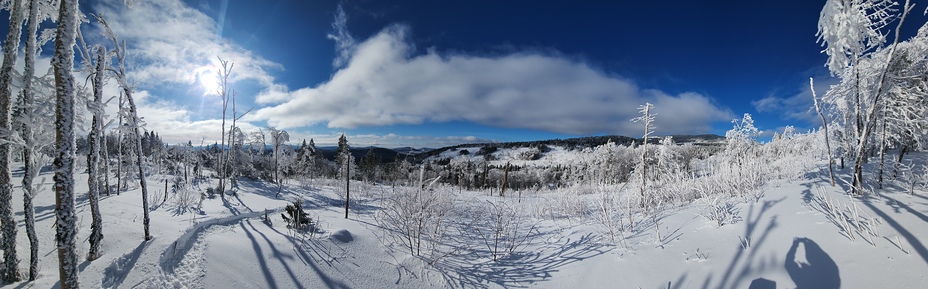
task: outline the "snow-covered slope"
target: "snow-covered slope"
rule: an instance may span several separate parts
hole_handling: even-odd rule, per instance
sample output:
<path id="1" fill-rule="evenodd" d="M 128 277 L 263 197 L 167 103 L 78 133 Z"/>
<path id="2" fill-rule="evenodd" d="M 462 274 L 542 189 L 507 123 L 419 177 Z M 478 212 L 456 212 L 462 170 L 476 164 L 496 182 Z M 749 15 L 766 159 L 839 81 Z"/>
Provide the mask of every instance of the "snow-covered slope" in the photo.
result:
<path id="1" fill-rule="evenodd" d="M 319 180 L 312 184 L 287 183 L 282 199 L 274 198 L 275 188 L 259 182 L 241 182 L 236 196 L 203 200 L 202 212 L 182 212 L 173 205 L 172 196 L 152 210 L 153 241 L 142 241 L 140 197 L 137 189 L 103 198 L 104 231 L 103 256 L 80 264 L 80 281 L 84 288 L 498 288 L 747 288 L 754 282 L 773 284 L 774 288 L 923 288 L 928 282 L 928 225 L 928 196 L 918 189 L 913 195 L 893 186 L 867 198 L 850 198 L 817 176 L 813 179 L 783 183 L 769 188 L 759 201 L 730 206 L 735 223 L 721 226 L 704 218 L 706 207 L 699 202 L 637 218 L 625 241 L 612 246 L 592 215 L 578 214 L 558 219 L 552 211 L 569 212 L 577 203 L 596 203 L 597 195 L 568 190 L 508 194 L 503 200 L 522 211 L 533 226 L 529 239 L 500 260 L 453 255 L 432 259 L 412 257 L 376 222 L 383 204 L 380 197 L 392 188 L 356 184 L 352 196 L 358 200 L 346 220 L 336 183 Z M 4 288 L 57 288 L 57 260 L 54 251 L 54 195 L 47 177 L 46 191 L 40 193 L 36 202 L 40 243 L 40 277 L 33 283 L 4 284 Z M 307 212 L 320 222 L 321 231 L 314 235 L 289 231 L 276 210 L 295 198 L 304 199 Z M 498 203 L 501 198 L 455 189 L 455 200 L 461 204 Z M 86 254 L 89 216 L 86 197 L 78 197 L 82 254 Z M 478 239 L 454 239 L 465 250 L 477 250 L 486 243 Z M 79 192 L 86 192 L 86 174 L 78 175 Z M 157 176 L 151 182 L 151 192 L 164 190 Z M 19 252 L 28 252 L 28 243 L 20 233 Z M 554 147 L 546 157 L 556 159 L 564 151 Z M 271 225 L 262 221 L 265 208 L 270 210 Z"/>

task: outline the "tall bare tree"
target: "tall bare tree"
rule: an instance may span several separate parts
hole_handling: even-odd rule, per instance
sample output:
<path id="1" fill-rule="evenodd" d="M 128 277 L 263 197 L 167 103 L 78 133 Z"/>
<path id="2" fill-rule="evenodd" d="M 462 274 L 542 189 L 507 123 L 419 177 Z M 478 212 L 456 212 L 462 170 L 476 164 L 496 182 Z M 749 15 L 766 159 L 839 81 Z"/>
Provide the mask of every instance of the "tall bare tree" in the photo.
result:
<path id="1" fill-rule="evenodd" d="M 72 68 L 74 61 L 74 49 L 79 22 L 79 11 L 78 0 L 60 0 L 59 12 L 54 55 L 51 62 L 54 69 L 56 88 L 56 136 L 57 152 L 54 163 L 55 167 L 56 215 L 56 236 L 58 252 L 60 285 L 62 289 L 79 289 L 78 273 L 79 273 L 76 243 L 78 229 L 74 197 L 74 168 L 75 144 L 74 139 L 75 97 L 76 93 L 74 77 L 72 73 Z"/>
<path id="2" fill-rule="evenodd" d="M 37 36 L 38 24 L 47 19 L 57 12 L 57 8 L 48 2 L 36 0 L 29 0 L 26 37 L 24 52 L 24 68 L 18 118 L 14 120 L 19 131 L 23 148 L 23 158 L 24 170 L 22 182 L 24 198 L 24 224 L 30 247 L 30 261 L 28 279 L 33 282 L 38 276 L 38 239 L 35 228 L 35 212 L 33 201 L 38 190 L 33 183 L 41 168 L 48 160 L 46 155 L 39 153 L 54 143 L 54 135 L 51 128 L 52 123 L 47 116 L 51 113 L 51 109 L 47 102 L 50 95 L 43 95 L 41 103 L 36 96 L 36 90 L 40 87 L 48 89 L 54 87 L 46 82 L 36 83 L 35 70 L 35 57 L 38 53 Z"/>
<path id="3" fill-rule="evenodd" d="M 274 166 L 275 170 L 274 175 L 274 179 L 278 186 L 277 192 L 275 196 L 279 196 L 281 192 L 282 188 L 282 178 L 280 175 L 281 170 L 280 165 L 280 146 L 289 140 L 289 133 L 284 130 L 278 130 L 272 127 L 268 127 L 272 140 L 273 149 L 274 157 Z"/>
<path id="4" fill-rule="evenodd" d="M 224 156 L 227 151 L 225 147 L 226 116 L 230 95 L 234 95 L 234 93 L 229 87 L 228 80 L 235 63 L 232 63 L 219 57 L 220 65 L 221 67 L 218 72 L 220 80 L 220 90 L 217 92 L 222 101 L 222 123 L 218 162 L 219 187 L 220 197 L 224 199 L 225 187 L 225 158 Z"/>
<path id="5" fill-rule="evenodd" d="M 10 170 L 11 152 L 11 142 L 8 140 L 0 142 L 0 224 L 0 230 L 3 238 L 2 247 L 4 255 L 2 280 L 9 282 L 18 281 L 20 277 L 18 266 L 19 262 L 16 249 L 17 225 L 13 215 L 12 206 L 12 175 Z M 12 91 L 13 71 L 17 58 L 17 52 L 22 31 L 24 5 L 22 0 L 13 0 L 10 7 L 11 13 L 9 27 L 3 49 L 3 62 L 0 68 L 0 130 L 8 132 L 13 131 L 11 116 L 13 95 Z"/>
<path id="6" fill-rule="evenodd" d="M 141 121 L 138 116 L 137 107 L 132 96 L 133 88 L 128 82 L 125 66 L 127 47 L 125 42 L 120 43 L 117 36 L 111 29 L 106 20 L 98 16 L 98 20 L 104 28 L 106 37 L 110 39 L 114 44 L 114 53 L 116 57 L 116 67 L 110 69 L 114 74 L 116 79 L 129 106 L 128 116 L 126 115 L 129 124 L 129 128 L 133 133 L 133 147 L 136 151 L 136 160 L 138 168 L 139 180 L 142 193 L 143 218 L 144 240 L 150 240 L 151 238 L 149 227 L 150 224 L 148 191 L 145 173 L 143 166 L 143 154 L 141 140 L 142 136 L 140 132 Z"/>

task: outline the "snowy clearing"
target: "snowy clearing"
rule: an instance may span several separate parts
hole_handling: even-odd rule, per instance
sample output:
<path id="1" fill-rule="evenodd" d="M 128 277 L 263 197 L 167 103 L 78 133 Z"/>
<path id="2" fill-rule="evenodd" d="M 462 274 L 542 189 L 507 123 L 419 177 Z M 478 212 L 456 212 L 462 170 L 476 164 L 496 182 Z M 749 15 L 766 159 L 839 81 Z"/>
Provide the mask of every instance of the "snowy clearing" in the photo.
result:
<path id="1" fill-rule="evenodd" d="M 81 283 L 88 288 L 467 288 L 748 288 L 754 282 L 776 284 L 774 288 L 918 288 L 928 280 L 928 253 L 924 241 L 928 235 L 928 198 L 922 190 L 910 195 L 901 189 L 881 190 L 880 195 L 853 199 L 821 180 L 808 179 L 771 186 L 760 201 L 733 205 L 734 223 L 719 227 L 705 217 L 698 203 L 667 210 L 639 221 L 620 244 L 611 244 L 590 215 L 565 218 L 542 218 L 545 207 L 564 206 L 561 191 L 527 192 L 502 198 L 525 212 L 525 220 L 533 225 L 525 241 L 495 261 L 488 257 L 451 254 L 444 256 L 413 256 L 395 242 L 376 220 L 383 201 L 377 197 L 390 186 L 357 186 L 368 189 L 346 220 L 337 187 L 288 184 L 282 198 L 274 198 L 275 187 L 258 182 L 241 181 L 235 197 L 204 199 L 202 210 L 183 212 L 172 206 L 171 195 L 166 203 L 156 202 L 152 211 L 153 241 L 142 242 L 140 196 L 137 189 L 102 198 L 105 227 L 102 257 L 81 263 Z M 11 288 L 56 288 L 58 279 L 53 245 L 53 192 L 45 190 L 37 196 L 37 214 L 41 248 L 40 277 L 33 283 L 6 284 Z M 309 216 L 318 221 L 316 233 L 291 231 L 280 217 L 281 207 L 300 197 Z M 480 192 L 455 190 L 455 202 L 470 204 L 488 203 L 500 200 Z M 456 234 L 448 244 L 473 252 L 487 252 L 483 241 Z M 77 200 L 82 225 L 90 218 L 85 196 Z M 85 256 L 87 230 L 81 230 L 81 256 Z M 79 174 L 78 182 L 86 192 L 86 174 Z M 29 243 L 20 237 L 18 247 L 25 252 Z M 592 200 L 597 194 L 585 194 L 575 201 Z M 271 225 L 263 222 L 264 210 L 268 208 Z M 151 190 L 164 190 L 152 185 Z"/>

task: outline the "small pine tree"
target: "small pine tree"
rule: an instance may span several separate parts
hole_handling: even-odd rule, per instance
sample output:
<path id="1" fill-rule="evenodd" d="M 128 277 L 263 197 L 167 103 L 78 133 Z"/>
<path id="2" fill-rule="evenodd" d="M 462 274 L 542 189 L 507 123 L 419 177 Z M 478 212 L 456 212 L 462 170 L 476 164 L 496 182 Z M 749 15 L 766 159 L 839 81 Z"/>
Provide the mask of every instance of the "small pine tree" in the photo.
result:
<path id="1" fill-rule="evenodd" d="M 288 224 L 288 228 L 300 230 L 303 229 L 315 230 L 315 225 L 311 217 L 303 210 L 302 205 L 302 200 L 295 200 L 292 204 L 288 204 L 285 208 L 285 213 L 281 213 L 281 216 L 286 223 Z"/>

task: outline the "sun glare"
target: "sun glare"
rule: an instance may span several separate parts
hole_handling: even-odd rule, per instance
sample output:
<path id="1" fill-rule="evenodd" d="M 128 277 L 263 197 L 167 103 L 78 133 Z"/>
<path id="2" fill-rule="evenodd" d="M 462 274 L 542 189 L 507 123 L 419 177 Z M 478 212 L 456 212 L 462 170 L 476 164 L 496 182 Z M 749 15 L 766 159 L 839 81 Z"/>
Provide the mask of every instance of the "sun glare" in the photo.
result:
<path id="1" fill-rule="evenodd" d="M 220 83 L 217 75 L 213 72 L 209 71 L 204 71 L 206 72 L 200 74 L 198 77 L 199 84 L 204 91 L 204 95 L 218 95 L 220 91 Z"/>

